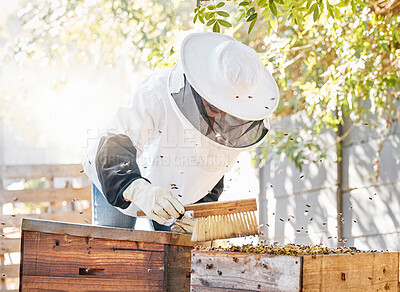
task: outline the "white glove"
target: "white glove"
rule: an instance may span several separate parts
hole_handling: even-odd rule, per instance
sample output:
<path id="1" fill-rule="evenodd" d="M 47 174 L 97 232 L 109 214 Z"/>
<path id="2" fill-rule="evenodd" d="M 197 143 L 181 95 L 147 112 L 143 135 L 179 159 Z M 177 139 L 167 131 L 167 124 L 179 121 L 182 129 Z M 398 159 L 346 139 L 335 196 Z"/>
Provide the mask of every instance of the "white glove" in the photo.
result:
<path id="1" fill-rule="evenodd" d="M 193 233 L 194 226 L 195 222 L 195 219 L 191 216 L 188 214 L 190 211 L 186 212 L 183 218 L 179 220 L 176 220 L 171 228 L 171 230 L 179 233 L 189 233 L 189 234 Z"/>
<path id="2" fill-rule="evenodd" d="M 135 179 L 124 192 L 123 195 L 125 199 L 132 202 L 138 207 L 151 219 L 160 224 L 164 225 L 169 218 L 179 218 L 180 214 L 184 214 L 185 210 L 183 205 L 167 190 L 166 190 L 161 187 L 152 185 L 144 179 Z"/>

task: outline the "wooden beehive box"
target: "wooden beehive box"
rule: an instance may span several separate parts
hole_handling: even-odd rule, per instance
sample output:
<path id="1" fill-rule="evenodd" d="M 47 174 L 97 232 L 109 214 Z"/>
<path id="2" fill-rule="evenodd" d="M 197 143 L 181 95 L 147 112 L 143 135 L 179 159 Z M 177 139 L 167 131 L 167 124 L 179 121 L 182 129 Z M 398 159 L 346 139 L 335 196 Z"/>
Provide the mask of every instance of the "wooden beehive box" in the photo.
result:
<path id="1" fill-rule="evenodd" d="M 20 280 L 20 291 L 190 291 L 190 252 L 193 247 L 189 236 L 167 232 L 141 231 L 76 224 L 72 224 L 48 221 L 24 219 L 22 223 Z"/>
<path id="2" fill-rule="evenodd" d="M 233 252 L 198 250 L 192 250 L 192 260 L 191 291 L 317 291 L 398 291 L 399 271 L 399 254 L 395 252 L 358 254 L 304 256 L 280 256 Z"/>

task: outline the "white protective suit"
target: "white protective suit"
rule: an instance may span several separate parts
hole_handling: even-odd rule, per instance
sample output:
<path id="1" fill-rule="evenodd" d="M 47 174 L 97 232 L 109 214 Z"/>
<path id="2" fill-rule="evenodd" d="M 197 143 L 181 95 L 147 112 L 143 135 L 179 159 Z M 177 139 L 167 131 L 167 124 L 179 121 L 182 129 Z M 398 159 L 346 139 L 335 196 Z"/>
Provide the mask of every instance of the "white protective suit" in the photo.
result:
<path id="1" fill-rule="evenodd" d="M 178 109 L 172 98 L 168 96 L 167 79 L 171 69 L 166 69 L 152 74 L 140 84 L 135 94 L 126 105 L 119 108 L 114 119 L 107 128 L 109 134 L 122 134 L 128 136 L 137 150 L 137 162 L 141 175 L 155 185 L 160 186 L 168 190 L 183 204 L 191 204 L 203 198 L 232 166 L 240 152 L 248 150 L 260 144 L 262 139 L 257 144 L 242 148 L 233 148 L 221 145 L 204 136 L 199 132 L 183 117 L 177 114 Z M 83 161 L 84 171 L 100 191 L 104 194 L 96 170 L 96 159 L 100 138 L 108 133 L 104 133 L 89 150 L 87 156 Z M 128 208 L 119 210 L 128 215 L 135 216 L 138 209 L 131 203 Z"/>
<path id="2" fill-rule="evenodd" d="M 174 68 L 160 71 L 152 74 L 141 83 L 127 104 L 119 108 L 114 119 L 109 125 L 106 131 L 99 136 L 96 143 L 89 149 L 87 156 L 83 161 L 84 171 L 111 204 L 127 215 L 136 216 L 138 208 L 135 204 L 124 199 L 123 193 L 133 181 L 139 178 L 147 179 L 152 185 L 161 187 L 167 190 L 184 205 L 194 203 L 203 198 L 220 181 L 224 174 L 230 170 L 240 152 L 246 151 L 261 144 L 268 131 L 266 120 L 253 121 L 243 120 L 225 113 L 210 119 L 206 114 L 205 104 L 201 97 L 188 81 L 183 72 L 182 66 L 179 62 Z M 277 104 L 274 93 L 273 106 L 265 107 L 271 113 Z M 206 129 L 213 126 L 212 131 Z"/>

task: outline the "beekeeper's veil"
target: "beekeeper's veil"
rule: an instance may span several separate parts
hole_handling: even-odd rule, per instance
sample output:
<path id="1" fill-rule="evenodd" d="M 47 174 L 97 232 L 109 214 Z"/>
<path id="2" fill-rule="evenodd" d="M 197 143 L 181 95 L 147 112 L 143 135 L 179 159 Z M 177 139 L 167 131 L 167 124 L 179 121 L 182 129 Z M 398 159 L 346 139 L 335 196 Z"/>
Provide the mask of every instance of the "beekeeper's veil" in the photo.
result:
<path id="1" fill-rule="evenodd" d="M 254 147 L 260 143 L 268 132 L 267 117 L 277 107 L 279 95 L 277 86 L 271 75 L 264 66 L 254 50 L 228 36 L 217 33 L 200 33 L 188 35 L 182 45 L 180 62 L 172 69 L 168 82 L 169 93 L 174 107 L 179 109 L 178 115 L 191 123 L 192 126 L 205 136 L 221 145 L 231 148 L 241 148 Z"/>

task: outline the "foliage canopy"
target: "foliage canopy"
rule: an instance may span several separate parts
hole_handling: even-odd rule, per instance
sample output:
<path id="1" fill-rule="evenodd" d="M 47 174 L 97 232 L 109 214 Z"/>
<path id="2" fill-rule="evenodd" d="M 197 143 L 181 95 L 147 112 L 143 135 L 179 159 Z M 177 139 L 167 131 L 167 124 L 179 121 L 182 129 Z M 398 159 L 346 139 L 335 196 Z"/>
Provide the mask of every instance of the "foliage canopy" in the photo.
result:
<path id="1" fill-rule="evenodd" d="M 134 1 L 122 0 L 112 1 L 76 0 L 52 1 L 23 1 L 18 15 L 22 31 L 14 37 L 1 56 L 1 63 L 13 59 L 25 63 L 31 58 L 41 58 L 49 62 L 56 57 L 80 59 L 94 64 L 103 63 L 112 64 L 116 58 L 125 58 L 135 63 L 145 62 L 157 67 L 171 65 L 177 60 L 174 43 L 182 31 L 192 29 L 225 32 L 254 48 L 272 73 L 281 89 L 281 102 L 274 116 L 283 117 L 305 110 L 310 119 L 309 126 L 290 133 L 276 132 L 268 138 L 261 152 L 255 154 L 256 160 L 263 162 L 268 157 L 286 155 L 300 168 L 305 163 L 319 161 L 332 145 L 324 145 L 317 136 L 328 128 L 337 131 L 339 124 L 347 124 L 346 131 L 336 142 L 343 140 L 355 126 L 368 126 L 378 129 L 381 136 L 377 157 L 382 147 L 382 141 L 399 117 L 400 71 L 400 2 L 387 0 L 368 2 L 360 0 L 327 1 L 319 0 L 264 0 L 204 1 L 197 3 L 189 1 Z M 379 173 L 379 159 L 374 159 L 376 173 Z"/>

